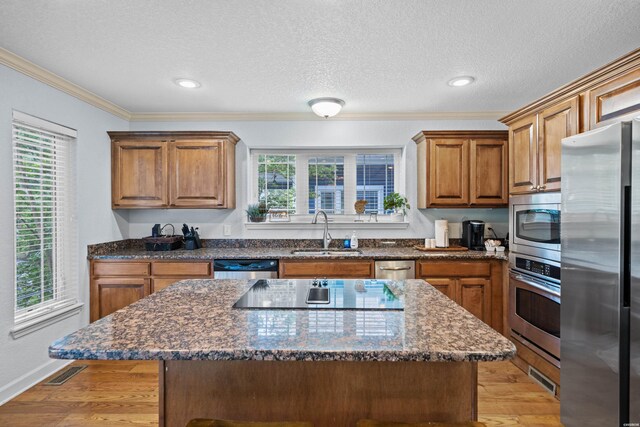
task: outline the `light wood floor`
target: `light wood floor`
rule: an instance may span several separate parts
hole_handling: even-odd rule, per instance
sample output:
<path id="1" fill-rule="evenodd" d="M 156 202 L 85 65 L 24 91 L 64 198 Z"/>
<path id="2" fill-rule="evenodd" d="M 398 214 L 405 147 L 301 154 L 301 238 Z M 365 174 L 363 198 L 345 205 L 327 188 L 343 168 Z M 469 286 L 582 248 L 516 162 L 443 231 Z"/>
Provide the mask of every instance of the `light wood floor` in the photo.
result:
<path id="1" fill-rule="evenodd" d="M 0 426 L 21 427 L 51 427 L 74 426 L 83 427 L 158 426 L 158 370 L 156 362 L 123 361 L 111 362 L 83 362 L 75 364 L 87 364 L 89 367 L 61 386 L 37 385 L 0 407 Z M 559 419 L 559 402 L 536 384 L 510 362 L 479 363 L 479 420 L 490 426 L 561 426 Z"/>

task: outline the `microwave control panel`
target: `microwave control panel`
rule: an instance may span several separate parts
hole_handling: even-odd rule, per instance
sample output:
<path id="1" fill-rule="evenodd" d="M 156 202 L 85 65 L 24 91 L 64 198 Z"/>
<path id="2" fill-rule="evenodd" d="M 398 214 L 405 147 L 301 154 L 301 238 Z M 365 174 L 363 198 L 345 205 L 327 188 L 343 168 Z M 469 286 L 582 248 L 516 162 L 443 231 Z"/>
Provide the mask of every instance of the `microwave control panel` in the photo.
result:
<path id="1" fill-rule="evenodd" d="M 561 273 L 561 268 L 557 266 L 552 265 L 542 262 L 540 262 L 529 259 L 518 257 L 516 257 L 516 267 L 543 276 L 555 279 L 560 281 Z"/>

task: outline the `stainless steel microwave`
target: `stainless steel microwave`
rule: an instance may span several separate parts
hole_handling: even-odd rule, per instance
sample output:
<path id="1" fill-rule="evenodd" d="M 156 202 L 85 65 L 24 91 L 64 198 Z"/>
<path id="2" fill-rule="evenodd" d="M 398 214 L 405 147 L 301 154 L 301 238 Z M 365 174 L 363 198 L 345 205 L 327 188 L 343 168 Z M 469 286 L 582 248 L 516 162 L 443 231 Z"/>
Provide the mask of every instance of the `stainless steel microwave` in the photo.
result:
<path id="1" fill-rule="evenodd" d="M 510 201 L 510 251 L 525 254 L 560 262 L 560 251 L 561 195 L 558 191 L 553 193 L 542 193 L 527 195 L 511 196 Z"/>

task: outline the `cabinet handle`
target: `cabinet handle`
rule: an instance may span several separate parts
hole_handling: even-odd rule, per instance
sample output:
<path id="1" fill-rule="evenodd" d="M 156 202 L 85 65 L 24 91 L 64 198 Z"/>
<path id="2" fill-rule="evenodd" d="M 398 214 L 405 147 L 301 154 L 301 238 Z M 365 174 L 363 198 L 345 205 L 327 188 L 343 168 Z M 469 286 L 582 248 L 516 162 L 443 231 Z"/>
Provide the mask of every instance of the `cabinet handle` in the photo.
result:
<path id="1" fill-rule="evenodd" d="M 543 185 L 539 186 L 539 191 L 542 191 L 546 189 L 546 185 Z"/>
<path id="2" fill-rule="evenodd" d="M 530 189 L 531 190 L 537 190 L 536 186 L 534 185 L 532 185 Z"/>

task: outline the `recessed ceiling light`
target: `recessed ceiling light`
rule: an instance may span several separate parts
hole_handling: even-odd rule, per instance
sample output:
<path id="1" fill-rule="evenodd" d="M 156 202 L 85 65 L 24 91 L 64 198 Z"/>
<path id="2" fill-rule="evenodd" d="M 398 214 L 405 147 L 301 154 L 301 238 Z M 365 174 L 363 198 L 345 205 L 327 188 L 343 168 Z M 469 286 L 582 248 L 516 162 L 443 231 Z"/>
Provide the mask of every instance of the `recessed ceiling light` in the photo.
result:
<path id="1" fill-rule="evenodd" d="M 460 87 L 468 85 L 474 82 L 475 78 L 471 76 L 462 76 L 451 79 L 448 83 L 449 86 L 458 87 Z"/>
<path id="2" fill-rule="evenodd" d="M 181 87 L 191 89 L 200 87 L 201 85 L 200 83 L 191 79 L 179 78 L 174 80 L 175 83 Z"/>

